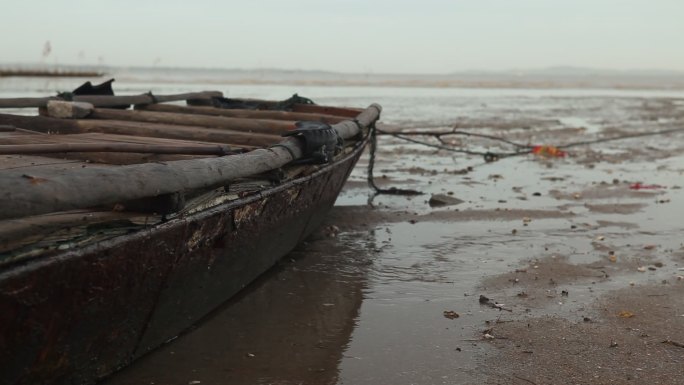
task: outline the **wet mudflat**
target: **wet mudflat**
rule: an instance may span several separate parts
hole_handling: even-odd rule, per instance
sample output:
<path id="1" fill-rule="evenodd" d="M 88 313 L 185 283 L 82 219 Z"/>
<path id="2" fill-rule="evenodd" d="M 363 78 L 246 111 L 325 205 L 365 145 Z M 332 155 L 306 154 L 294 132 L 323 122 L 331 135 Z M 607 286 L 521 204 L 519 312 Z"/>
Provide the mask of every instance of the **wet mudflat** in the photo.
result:
<path id="1" fill-rule="evenodd" d="M 264 276 L 192 330 L 110 378 L 108 384 L 684 384 L 684 200 L 684 131 L 568 148 L 566 157 L 523 155 L 488 163 L 481 157 L 434 149 L 382 135 L 375 165 L 376 182 L 383 187 L 412 188 L 425 193 L 414 197 L 381 195 L 373 198 L 365 183 L 367 157 L 361 160 L 323 228 Z M 612 91 L 543 92 L 529 91 L 405 91 L 374 89 L 366 99 L 383 104 L 387 129 L 457 129 L 494 135 L 525 144 L 561 145 L 573 142 L 684 127 L 684 100 L 672 96 Z M 445 144 L 480 151 L 505 152 L 516 150 L 507 144 L 468 136 L 445 137 Z M 350 89 L 348 98 L 335 96 L 331 89 L 314 98 L 322 103 L 357 104 L 366 100 Z M 442 206 L 430 205 L 430 198 L 437 193 L 463 202 Z M 433 137 L 413 138 L 437 143 Z"/>

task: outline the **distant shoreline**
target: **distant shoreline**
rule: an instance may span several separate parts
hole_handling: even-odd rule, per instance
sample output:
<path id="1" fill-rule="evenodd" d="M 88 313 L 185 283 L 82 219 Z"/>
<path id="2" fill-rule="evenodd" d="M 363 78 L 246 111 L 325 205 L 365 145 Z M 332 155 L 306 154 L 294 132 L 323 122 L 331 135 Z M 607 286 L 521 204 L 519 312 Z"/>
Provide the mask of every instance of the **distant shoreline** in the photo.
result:
<path id="1" fill-rule="evenodd" d="M 437 80 L 433 81 L 427 80 L 350 80 L 290 79 L 285 80 L 271 79 L 245 78 L 213 81 L 214 84 L 279 86 L 350 87 L 390 87 L 448 89 L 452 88 L 475 89 L 526 89 L 547 90 L 558 89 L 635 90 L 684 91 L 684 83 L 670 84 L 662 84 L 618 82 L 593 82 L 589 81 L 581 82 L 546 80 L 532 81 L 484 80 Z M 158 82 L 183 84 L 183 81 L 175 81 L 171 79 L 157 79 L 150 82 Z M 212 79 L 196 79 L 196 81 L 204 83 L 212 83 Z M 131 80 L 121 76 L 124 81 Z"/>
<path id="2" fill-rule="evenodd" d="M 100 77 L 105 74 L 102 72 L 56 69 L 50 69 L 40 70 L 36 69 L 18 70 L 0 69 L 0 77 Z"/>
<path id="3" fill-rule="evenodd" d="M 168 83 L 173 84 L 248 85 L 328 86 L 343 87 L 355 86 L 368 87 L 405 87 L 443 89 L 456 88 L 489 89 L 595 89 L 684 91 L 684 72 L 647 70 L 626 71 L 563 67 L 534 70 L 506 71 L 493 72 L 479 71 L 458 72 L 445 74 L 419 74 L 347 73 L 323 71 L 267 69 L 140 67 L 85 66 L 8 63 L 0 65 L 0 79 L 23 78 L 86 78 L 93 81 L 105 77 L 115 78 L 120 82 Z"/>

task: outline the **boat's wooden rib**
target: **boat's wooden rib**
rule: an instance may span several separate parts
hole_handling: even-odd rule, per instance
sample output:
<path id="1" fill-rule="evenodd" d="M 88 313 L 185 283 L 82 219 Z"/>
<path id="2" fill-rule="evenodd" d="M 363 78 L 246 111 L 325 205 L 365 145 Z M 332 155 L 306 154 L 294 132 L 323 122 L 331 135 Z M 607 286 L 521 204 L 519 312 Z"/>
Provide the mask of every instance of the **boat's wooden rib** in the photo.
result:
<path id="1" fill-rule="evenodd" d="M 318 121 L 330 124 L 337 124 L 347 118 L 329 114 L 309 113 L 285 111 L 259 110 L 223 109 L 219 108 L 196 106 L 183 106 L 167 104 L 147 104 L 145 105 L 136 105 L 135 108 L 140 110 L 151 111 L 180 113 L 231 117 L 235 118 L 254 119 L 282 120 L 289 121 Z"/>

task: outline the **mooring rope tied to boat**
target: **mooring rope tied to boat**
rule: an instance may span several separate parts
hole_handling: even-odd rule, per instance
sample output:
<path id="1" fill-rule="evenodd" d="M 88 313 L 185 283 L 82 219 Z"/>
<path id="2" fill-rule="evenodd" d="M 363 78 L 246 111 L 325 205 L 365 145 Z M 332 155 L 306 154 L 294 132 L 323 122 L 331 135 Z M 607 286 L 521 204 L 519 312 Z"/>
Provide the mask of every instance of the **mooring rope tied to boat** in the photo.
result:
<path id="1" fill-rule="evenodd" d="M 394 187 L 387 189 L 380 188 L 375 184 L 373 171 L 374 169 L 375 157 L 377 150 L 377 132 L 379 131 L 376 127 L 376 122 L 373 122 L 370 127 L 370 142 L 369 159 L 367 171 L 367 177 L 368 185 L 373 189 L 375 193 L 374 195 L 384 194 L 393 195 L 422 195 L 423 193 L 417 190 L 405 189 L 401 189 Z"/>
<path id="2" fill-rule="evenodd" d="M 485 157 L 485 160 L 489 162 L 507 157 L 530 154 L 537 145 L 521 144 L 499 137 L 491 135 L 471 133 L 463 131 L 456 131 L 434 132 L 426 131 L 390 132 L 377 129 L 378 132 L 384 135 L 392 136 L 399 139 L 433 148 L 469 155 L 477 155 Z M 406 135 L 413 136 L 430 136 L 437 137 L 440 142 L 444 143 L 440 136 L 451 135 L 459 135 L 479 137 L 512 145 L 519 148 L 524 148 L 526 150 L 510 152 L 505 152 L 477 151 L 452 147 L 443 144 L 441 145 L 427 142 L 407 137 Z M 670 129 L 662 130 L 651 132 L 645 132 L 630 134 L 626 134 L 613 137 L 595 139 L 568 143 L 554 147 L 558 149 L 564 149 L 586 145 L 650 136 L 655 136 L 678 132 L 684 132 L 684 126 Z"/>
<path id="3" fill-rule="evenodd" d="M 453 129 L 449 131 L 407 131 L 391 132 L 378 129 L 374 123 L 371 127 L 370 153 L 367 176 L 369 186 L 374 190 L 375 194 L 404 195 L 422 195 L 420 191 L 408 189 L 400 189 L 393 187 L 386 189 L 379 188 L 375 183 L 373 173 L 375 158 L 377 150 L 377 134 L 391 136 L 404 141 L 442 150 L 469 155 L 482 156 L 487 164 L 503 158 L 536 153 L 540 150 L 544 151 L 550 149 L 562 156 L 566 153 L 560 150 L 574 147 L 649 136 L 663 135 L 678 132 L 684 132 L 684 127 L 680 127 L 650 132 L 643 132 L 631 134 L 626 134 L 612 137 L 573 142 L 556 146 L 544 146 L 518 143 L 507 139 L 492 135 L 474 133 Z M 511 145 L 524 150 L 509 152 L 476 151 L 448 146 L 441 137 L 449 135 L 457 135 L 478 137 Z M 430 136 L 435 137 L 443 144 L 436 144 L 411 138 L 408 136 Z"/>

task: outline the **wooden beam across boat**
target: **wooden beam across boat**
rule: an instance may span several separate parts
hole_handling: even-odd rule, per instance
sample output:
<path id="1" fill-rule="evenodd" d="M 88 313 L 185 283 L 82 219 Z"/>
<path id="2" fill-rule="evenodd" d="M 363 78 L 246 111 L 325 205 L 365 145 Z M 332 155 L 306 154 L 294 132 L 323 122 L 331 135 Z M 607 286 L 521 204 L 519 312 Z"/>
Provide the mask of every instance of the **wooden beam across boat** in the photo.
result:
<path id="1" fill-rule="evenodd" d="M 50 212 L 84 208 L 190 190 L 222 186 L 237 178 L 253 175 L 279 168 L 296 159 L 302 157 L 305 143 L 296 138 L 287 138 L 274 147 L 256 150 L 236 156 L 173 161 L 164 164 L 152 163 L 115 167 L 93 166 L 65 172 L 54 171 L 46 172 L 36 169 L 27 174 L 25 170 L 9 170 L 0 175 L 0 186 L 7 186 L 3 192 L 3 198 L 0 202 L 0 219 L 13 218 Z M 345 139 L 357 136 L 361 127 L 367 128 L 378 119 L 382 108 L 374 103 L 357 116 L 355 121 L 344 121 L 333 126 L 339 136 Z M 83 122 L 98 122 L 92 120 Z"/>

